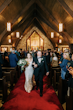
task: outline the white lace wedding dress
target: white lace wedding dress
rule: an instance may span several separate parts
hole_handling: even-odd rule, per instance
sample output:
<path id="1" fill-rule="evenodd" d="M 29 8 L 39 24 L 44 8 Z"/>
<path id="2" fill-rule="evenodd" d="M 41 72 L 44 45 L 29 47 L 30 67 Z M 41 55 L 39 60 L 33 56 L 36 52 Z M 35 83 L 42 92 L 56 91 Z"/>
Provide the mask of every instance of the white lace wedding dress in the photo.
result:
<path id="1" fill-rule="evenodd" d="M 34 70 L 33 69 L 32 65 L 32 61 L 28 64 L 30 65 L 26 67 L 25 70 L 25 82 L 24 87 L 26 92 L 30 93 L 33 87 L 32 78 Z"/>

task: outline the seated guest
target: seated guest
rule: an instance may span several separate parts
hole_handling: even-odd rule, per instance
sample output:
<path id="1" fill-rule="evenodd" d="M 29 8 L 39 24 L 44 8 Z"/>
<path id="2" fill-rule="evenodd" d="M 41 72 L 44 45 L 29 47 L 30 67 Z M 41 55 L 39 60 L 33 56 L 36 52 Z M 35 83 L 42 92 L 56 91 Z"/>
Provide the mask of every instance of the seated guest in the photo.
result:
<path id="1" fill-rule="evenodd" d="M 67 53 L 63 53 L 63 61 L 61 62 L 60 60 L 59 62 L 61 69 L 61 75 L 62 79 L 65 79 L 66 71 L 67 73 L 67 68 L 66 67 L 68 62 L 70 62 L 70 59 L 68 51 Z"/>
<path id="2" fill-rule="evenodd" d="M 12 52 L 9 56 L 10 66 L 12 67 L 16 67 L 17 65 L 18 58 L 17 57 L 15 53 L 15 50 L 12 50 Z"/>
<path id="3" fill-rule="evenodd" d="M 52 67 L 58 67 L 58 59 L 55 53 L 53 53 L 52 63 Z"/>

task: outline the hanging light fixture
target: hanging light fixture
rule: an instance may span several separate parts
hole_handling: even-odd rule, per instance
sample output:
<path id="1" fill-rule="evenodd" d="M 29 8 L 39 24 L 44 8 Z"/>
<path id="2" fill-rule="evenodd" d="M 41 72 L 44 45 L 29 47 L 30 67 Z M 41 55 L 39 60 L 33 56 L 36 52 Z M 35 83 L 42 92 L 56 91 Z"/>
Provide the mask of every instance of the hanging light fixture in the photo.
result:
<path id="1" fill-rule="evenodd" d="M 62 43 L 62 39 L 59 39 L 59 43 Z"/>
<path id="2" fill-rule="evenodd" d="M 54 38 L 54 32 L 51 32 L 51 38 Z"/>
<path id="3" fill-rule="evenodd" d="M 59 32 L 62 32 L 63 30 L 63 23 L 59 23 Z"/>
<path id="4" fill-rule="evenodd" d="M 9 22 L 7 22 L 7 31 L 11 31 L 11 23 Z"/>
<path id="5" fill-rule="evenodd" d="M 9 39 L 9 43 L 11 43 L 11 39 Z"/>
<path id="6" fill-rule="evenodd" d="M 16 37 L 19 38 L 20 37 L 20 33 L 18 32 L 16 32 Z"/>

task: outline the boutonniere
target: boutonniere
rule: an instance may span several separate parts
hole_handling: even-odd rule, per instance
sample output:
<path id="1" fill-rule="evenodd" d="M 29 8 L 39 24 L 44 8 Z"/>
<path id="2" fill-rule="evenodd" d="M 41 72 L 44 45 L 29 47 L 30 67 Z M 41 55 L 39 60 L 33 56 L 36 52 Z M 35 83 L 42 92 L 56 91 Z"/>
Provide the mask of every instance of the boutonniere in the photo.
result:
<path id="1" fill-rule="evenodd" d="M 43 61 L 43 58 L 41 58 L 41 61 Z"/>

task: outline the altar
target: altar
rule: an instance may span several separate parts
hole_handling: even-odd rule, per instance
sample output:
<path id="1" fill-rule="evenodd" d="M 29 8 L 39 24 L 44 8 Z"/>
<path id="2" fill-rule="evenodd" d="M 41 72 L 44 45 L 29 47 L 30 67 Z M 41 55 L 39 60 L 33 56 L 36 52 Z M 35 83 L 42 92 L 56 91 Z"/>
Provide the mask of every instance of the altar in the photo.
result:
<path id="1" fill-rule="evenodd" d="M 26 41 L 26 45 L 28 46 L 26 46 L 27 50 L 44 50 L 44 41 L 42 37 L 36 32 L 34 31 L 29 37 Z"/>

